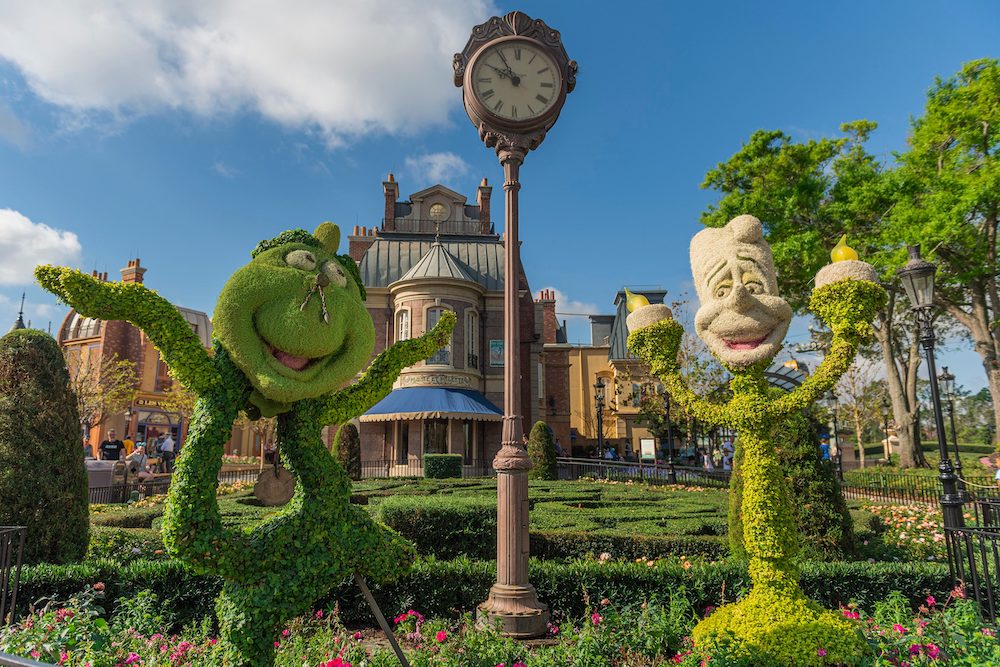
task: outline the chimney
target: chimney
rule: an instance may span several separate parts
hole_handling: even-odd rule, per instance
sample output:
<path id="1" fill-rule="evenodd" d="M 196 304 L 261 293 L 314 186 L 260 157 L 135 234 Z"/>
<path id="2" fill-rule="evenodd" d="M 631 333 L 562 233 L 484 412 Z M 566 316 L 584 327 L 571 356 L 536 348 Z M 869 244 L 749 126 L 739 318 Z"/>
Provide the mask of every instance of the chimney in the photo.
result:
<path id="1" fill-rule="evenodd" d="M 555 311 L 556 304 L 554 290 L 540 290 L 539 297 L 536 302 L 541 306 L 542 312 L 542 343 L 556 343 L 556 333 L 559 326 Z"/>
<path id="2" fill-rule="evenodd" d="M 488 180 L 484 176 L 477 192 L 477 201 L 480 211 L 480 234 L 489 234 L 491 225 L 491 210 L 490 203 L 492 187 L 488 185 Z"/>
<path id="3" fill-rule="evenodd" d="M 142 283 L 144 274 L 146 272 L 146 268 L 141 266 L 139 258 L 127 261 L 127 267 L 120 270 L 122 275 L 122 283 Z"/>
<path id="4" fill-rule="evenodd" d="M 387 178 L 383 183 L 385 202 L 384 214 L 382 227 L 384 231 L 395 231 L 395 205 L 399 195 L 399 190 L 398 185 L 395 181 L 394 176 L 390 171 Z"/>
<path id="5" fill-rule="evenodd" d="M 349 248 L 348 253 L 355 262 L 360 262 L 368 249 L 375 241 L 375 237 L 376 227 L 369 229 L 365 226 L 355 226 L 352 235 L 348 237 Z"/>

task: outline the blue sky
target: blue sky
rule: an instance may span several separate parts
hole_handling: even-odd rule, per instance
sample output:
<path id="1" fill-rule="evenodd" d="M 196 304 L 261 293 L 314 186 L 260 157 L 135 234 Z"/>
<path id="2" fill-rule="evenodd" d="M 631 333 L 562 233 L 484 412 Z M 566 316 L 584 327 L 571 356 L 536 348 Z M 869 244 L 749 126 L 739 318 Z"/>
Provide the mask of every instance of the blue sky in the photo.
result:
<path id="1" fill-rule="evenodd" d="M 521 213 L 522 257 L 533 289 L 558 289 L 562 313 L 612 312 L 611 299 L 622 285 L 663 285 L 673 296 L 689 290 L 688 240 L 699 229 L 698 215 L 716 196 L 698 187 L 706 171 L 732 154 L 758 128 L 779 128 L 800 139 L 834 135 L 842 122 L 864 117 L 880 123 L 870 146 L 884 157 L 904 148 L 910 116 L 919 114 L 934 76 L 950 76 L 968 59 L 1000 56 L 1000 2 L 778 2 L 522 2 L 515 6 L 457 0 L 256 3 L 160 2 L 0 3 L 0 328 L 14 320 L 21 291 L 29 293 L 26 316 L 37 327 L 58 326 L 65 310 L 29 282 L 31 265 L 44 260 L 118 274 L 129 258 L 138 256 L 149 270 L 145 281 L 175 303 L 211 312 L 219 289 L 256 243 L 285 229 L 333 220 L 347 233 L 355 224 L 378 225 L 382 214 L 381 181 L 393 170 L 404 196 L 439 181 L 471 198 L 483 176 L 499 187 L 503 174 L 494 154 L 481 145 L 451 82 L 451 54 L 462 48 L 473 24 L 517 8 L 561 31 L 570 56 L 580 63 L 578 83 L 553 131 L 522 168 Z M 967 388 L 986 384 L 977 356 L 956 341 L 943 357 Z M 571 341 L 589 339 L 583 320 L 571 321 Z M 792 343 L 805 339 L 801 325 L 789 335 Z M 496 203 L 493 216 L 502 229 L 502 205 Z"/>

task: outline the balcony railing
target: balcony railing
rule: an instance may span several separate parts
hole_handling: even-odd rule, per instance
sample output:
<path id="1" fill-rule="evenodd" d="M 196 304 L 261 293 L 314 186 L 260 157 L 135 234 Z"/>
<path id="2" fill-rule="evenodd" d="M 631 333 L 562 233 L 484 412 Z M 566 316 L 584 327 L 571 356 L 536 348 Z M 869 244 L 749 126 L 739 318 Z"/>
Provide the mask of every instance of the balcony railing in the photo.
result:
<path id="1" fill-rule="evenodd" d="M 481 234 L 483 225 L 481 221 L 476 220 L 454 221 L 446 221 L 427 219 L 403 219 L 395 219 L 393 223 L 395 231 L 404 232 L 449 235 L 458 235 Z M 489 230 L 493 230 L 492 223 L 489 223 Z M 381 228 L 385 229 L 385 219 Z"/>

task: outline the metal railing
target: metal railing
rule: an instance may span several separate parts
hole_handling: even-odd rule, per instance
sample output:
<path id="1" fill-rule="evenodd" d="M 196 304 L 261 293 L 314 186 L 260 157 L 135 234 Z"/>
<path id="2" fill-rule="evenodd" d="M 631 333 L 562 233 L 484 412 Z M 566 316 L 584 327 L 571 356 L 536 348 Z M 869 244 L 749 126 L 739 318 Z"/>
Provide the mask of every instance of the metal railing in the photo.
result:
<path id="1" fill-rule="evenodd" d="M 908 475 L 899 473 L 861 470 L 853 470 L 845 473 L 842 486 L 845 497 L 904 503 L 916 502 L 931 503 L 939 503 L 942 492 L 941 484 L 937 477 Z M 1000 491 L 991 477 L 984 476 L 966 475 L 966 501 L 974 501 L 1000 498 Z"/>
<path id="2" fill-rule="evenodd" d="M 98 487 L 90 487 L 89 492 L 89 502 L 93 504 L 110 504 L 125 503 L 131 500 L 139 500 L 154 496 L 166 494 L 171 482 L 172 477 L 160 477 L 144 482 L 133 481 L 122 484 Z M 255 482 L 259 475 L 258 467 L 238 470 L 222 471 L 219 475 L 219 483 L 224 484 L 230 484 L 240 481 Z"/>
<path id="3" fill-rule="evenodd" d="M 361 479 L 374 479 L 400 477 L 424 477 L 424 470 L 421 460 L 416 459 L 401 463 L 394 460 L 375 460 L 361 461 Z M 494 473 L 491 460 L 473 460 L 462 465 L 462 478 L 469 478 L 492 477 Z"/>
<path id="4" fill-rule="evenodd" d="M 430 234 L 439 233 L 443 235 L 459 235 L 480 234 L 483 227 L 483 222 L 478 220 L 452 221 L 425 219 L 395 218 L 393 222 L 394 230 L 399 232 L 418 233 L 426 233 Z M 487 222 L 488 228 L 492 230 L 492 223 Z M 382 229 L 385 230 L 385 220 L 383 219 Z"/>
<path id="5" fill-rule="evenodd" d="M 559 480 L 574 480 L 590 478 L 618 481 L 641 481 L 658 484 L 672 483 L 670 467 L 662 463 L 648 463 L 591 459 L 569 458 L 558 458 Z M 728 487 L 731 472 L 718 469 L 708 469 L 692 466 L 673 466 L 673 475 L 677 484 L 722 488 Z"/>
<path id="6" fill-rule="evenodd" d="M 1000 536 L 1000 526 L 996 523 L 1000 515 L 1000 501 L 979 501 L 976 508 L 978 527 L 945 528 L 950 571 L 954 583 L 965 585 L 966 594 L 978 602 L 985 621 L 996 624 L 1000 619 Z"/>
<path id="7" fill-rule="evenodd" d="M 26 526 L 0 526 L 0 627 L 12 621 L 16 607 L 26 534 Z"/>

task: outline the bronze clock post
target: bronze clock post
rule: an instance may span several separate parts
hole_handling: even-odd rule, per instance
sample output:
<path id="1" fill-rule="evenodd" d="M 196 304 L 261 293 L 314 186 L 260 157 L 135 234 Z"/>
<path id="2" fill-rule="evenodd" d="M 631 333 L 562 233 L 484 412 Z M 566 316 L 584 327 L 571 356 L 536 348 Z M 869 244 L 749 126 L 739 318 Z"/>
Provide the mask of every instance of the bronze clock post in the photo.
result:
<path id="1" fill-rule="evenodd" d="M 501 448 L 492 464 L 497 473 L 498 504 L 497 539 L 497 578 L 486 601 L 479 606 L 479 620 L 488 623 L 501 622 L 503 634 L 515 637 L 535 637 L 547 632 L 548 611 L 528 581 L 529 530 L 527 473 L 532 464 L 522 445 L 519 319 L 519 280 L 520 272 L 518 226 L 519 169 L 528 152 L 538 147 L 558 117 L 566 96 L 575 86 L 577 64 L 568 58 L 559 33 L 541 21 L 516 11 L 476 26 L 464 50 L 453 57 L 455 86 L 462 87 L 465 109 L 486 146 L 495 150 L 504 169 L 505 212 L 504 267 L 504 412 Z"/>

